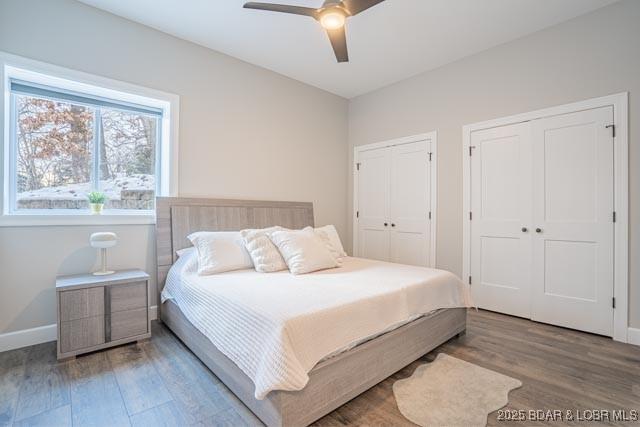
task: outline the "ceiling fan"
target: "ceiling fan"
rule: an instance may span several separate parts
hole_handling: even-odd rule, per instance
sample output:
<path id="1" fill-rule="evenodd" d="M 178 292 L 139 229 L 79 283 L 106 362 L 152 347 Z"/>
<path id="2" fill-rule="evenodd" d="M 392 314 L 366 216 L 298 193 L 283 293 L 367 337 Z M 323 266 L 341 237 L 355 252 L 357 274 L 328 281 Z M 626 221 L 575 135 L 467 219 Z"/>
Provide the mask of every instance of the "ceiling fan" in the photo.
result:
<path id="1" fill-rule="evenodd" d="M 338 62 L 349 62 L 345 30 L 345 26 L 347 18 L 354 16 L 385 0 L 325 0 L 323 4 L 320 8 L 313 8 L 297 6 L 277 4 L 253 2 L 244 3 L 244 8 L 270 11 L 300 15 L 311 17 L 318 21 L 326 31 L 331 43 Z"/>

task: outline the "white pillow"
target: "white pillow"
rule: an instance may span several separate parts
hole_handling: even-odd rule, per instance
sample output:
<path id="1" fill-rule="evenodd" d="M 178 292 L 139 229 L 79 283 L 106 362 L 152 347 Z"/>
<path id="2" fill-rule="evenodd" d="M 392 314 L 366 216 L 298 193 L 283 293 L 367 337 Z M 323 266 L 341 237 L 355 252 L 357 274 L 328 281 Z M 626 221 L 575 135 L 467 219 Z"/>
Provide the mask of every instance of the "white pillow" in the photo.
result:
<path id="1" fill-rule="evenodd" d="M 347 256 L 347 253 L 345 252 L 339 236 L 336 229 L 334 225 L 325 225 L 325 226 L 313 229 L 317 232 L 324 232 L 329 239 L 329 243 L 332 247 L 331 252 L 337 254 L 337 258 L 339 259 Z"/>
<path id="2" fill-rule="evenodd" d="M 196 232 L 188 236 L 188 238 L 194 246 L 198 254 L 198 275 L 205 275 L 213 274 L 236 270 L 252 268 L 253 264 L 250 256 L 245 247 L 244 242 L 239 232 Z"/>
<path id="3" fill-rule="evenodd" d="M 279 230 L 285 230 L 281 227 L 276 226 L 263 229 L 247 229 L 240 232 L 247 250 L 253 262 L 256 271 L 266 273 L 271 272 L 275 272 L 287 269 L 287 265 L 284 260 L 278 249 L 270 239 L 268 235 L 272 232 Z"/>
<path id="4" fill-rule="evenodd" d="M 308 228 L 301 230 L 280 230 L 272 232 L 269 236 L 280 252 L 284 259 L 292 274 L 297 275 L 325 269 L 339 267 L 338 263 L 325 244 L 312 228 Z"/>
<path id="5" fill-rule="evenodd" d="M 338 265 L 342 265 L 341 257 L 338 251 L 336 250 L 327 234 L 324 230 L 315 229 L 309 226 L 302 230 L 307 230 L 315 233 L 318 238 L 320 239 L 336 261 L 337 261 Z"/>
<path id="6" fill-rule="evenodd" d="M 196 250 L 193 246 L 191 247 L 189 247 L 181 249 L 176 251 L 176 254 L 178 258 L 182 257 Z"/>
<path id="7" fill-rule="evenodd" d="M 342 244 L 338 233 L 334 225 L 327 225 L 316 229 L 326 232 L 332 244 L 338 253 L 341 258 L 348 256 Z"/>

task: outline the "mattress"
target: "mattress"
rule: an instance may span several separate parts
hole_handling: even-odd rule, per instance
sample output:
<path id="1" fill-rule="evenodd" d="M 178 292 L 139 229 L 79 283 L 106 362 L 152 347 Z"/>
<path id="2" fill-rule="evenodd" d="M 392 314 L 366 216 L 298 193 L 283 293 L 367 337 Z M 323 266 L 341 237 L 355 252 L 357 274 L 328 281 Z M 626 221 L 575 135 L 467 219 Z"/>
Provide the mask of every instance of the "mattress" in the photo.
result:
<path id="1" fill-rule="evenodd" d="M 197 276 L 197 259 L 194 252 L 186 252 L 170 269 L 162 295 L 162 302 L 172 298 L 188 320 L 255 383 L 255 398 L 262 399 L 272 390 L 301 390 L 309 380 L 308 374 L 318 362 L 438 309 L 472 306 L 468 286 L 448 271 L 349 257 L 345 258 L 341 267 L 303 275 L 294 276 L 287 271 L 272 273 L 259 273 L 254 270 L 242 270 L 207 276 Z"/>

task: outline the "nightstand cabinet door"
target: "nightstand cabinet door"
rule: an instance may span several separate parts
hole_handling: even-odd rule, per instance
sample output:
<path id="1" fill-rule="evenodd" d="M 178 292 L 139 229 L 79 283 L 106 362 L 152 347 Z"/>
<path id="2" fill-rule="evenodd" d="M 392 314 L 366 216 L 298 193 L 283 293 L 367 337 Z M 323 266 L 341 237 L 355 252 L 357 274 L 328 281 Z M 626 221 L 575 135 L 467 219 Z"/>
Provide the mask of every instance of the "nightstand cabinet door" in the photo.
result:
<path id="1" fill-rule="evenodd" d="M 60 351 L 63 353 L 72 352 L 106 343 L 105 342 L 105 326 L 104 315 L 73 320 L 65 322 L 61 322 L 60 341 Z"/>
<path id="2" fill-rule="evenodd" d="M 90 317 L 104 315 L 104 287 L 96 287 L 94 288 L 64 291 L 59 293 L 59 297 L 60 321 L 63 322 Z"/>

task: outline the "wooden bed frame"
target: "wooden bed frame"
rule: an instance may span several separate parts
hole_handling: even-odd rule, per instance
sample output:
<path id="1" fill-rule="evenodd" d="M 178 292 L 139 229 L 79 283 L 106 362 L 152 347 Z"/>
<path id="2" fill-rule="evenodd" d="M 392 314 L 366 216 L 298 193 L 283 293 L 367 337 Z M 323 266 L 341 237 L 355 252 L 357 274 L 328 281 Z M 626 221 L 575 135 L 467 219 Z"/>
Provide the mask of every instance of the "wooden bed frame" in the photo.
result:
<path id="1" fill-rule="evenodd" d="M 448 340 L 466 331 L 466 309 L 460 308 L 438 310 L 401 327 L 370 340 L 338 355 L 320 362 L 310 372 L 308 385 L 301 391 L 271 391 L 263 401 L 254 398 L 254 383 L 229 359 L 189 322 L 175 303 L 168 301 L 162 306 L 158 304 L 159 317 L 213 372 L 216 376 L 268 426 L 300 426 L 307 425 L 329 413 Z M 156 210 L 157 272 L 158 293 L 162 291 L 168 271 L 175 260 L 177 250 L 190 246 L 186 236 L 195 231 L 229 231 L 278 225 L 290 228 L 301 228 L 314 225 L 312 203 L 253 201 L 195 198 L 157 198 Z"/>

